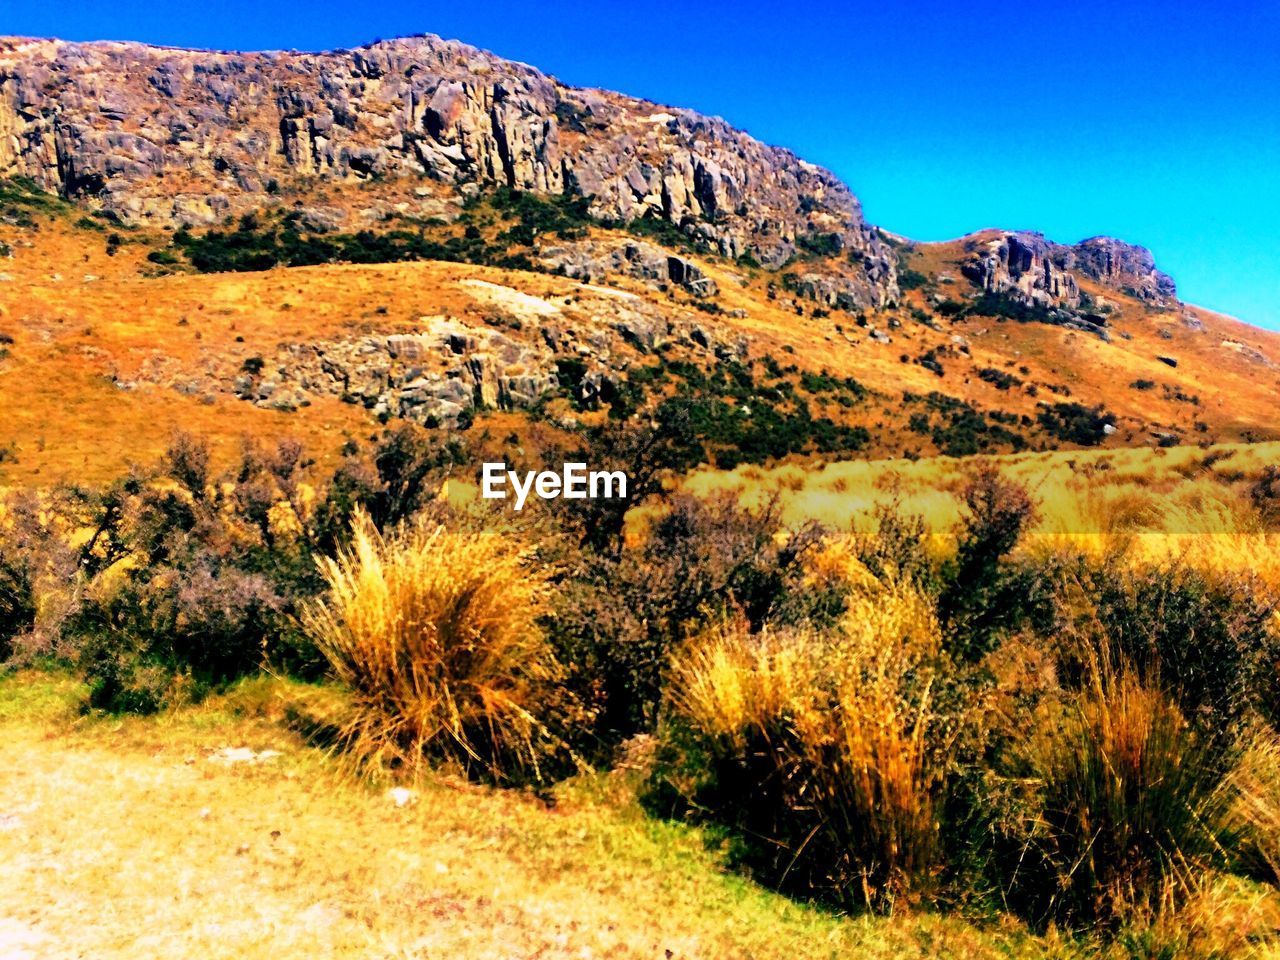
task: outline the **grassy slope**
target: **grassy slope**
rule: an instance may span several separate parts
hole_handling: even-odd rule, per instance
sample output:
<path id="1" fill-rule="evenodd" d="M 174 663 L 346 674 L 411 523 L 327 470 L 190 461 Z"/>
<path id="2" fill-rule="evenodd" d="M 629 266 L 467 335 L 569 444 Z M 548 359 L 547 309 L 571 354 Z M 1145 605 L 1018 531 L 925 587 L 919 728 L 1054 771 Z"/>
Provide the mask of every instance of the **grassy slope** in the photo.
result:
<path id="1" fill-rule="evenodd" d="M 480 277 L 553 302 L 568 326 L 610 325 L 616 301 L 609 291 L 544 275 L 444 263 L 311 267 L 242 274 L 156 276 L 146 253 L 168 241 L 163 233 L 127 230 L 116 255 L 107 257 L 105 231 L 74 226 L 78 212 L 64 204 L 29 228 L 0 225 L 0 239 L 14 249 L 0 284 L 0 333 L 16 338 L 0 365 L 0 447 L 10 451 L 0 468 L 0 484 L 44 484 L 69 479 L 99 481 L 117 475 L 129 460 L 148 462 L 163 450 L 176 428 L 194 429 L 233 453 L 241 436 L 297 436 L 318 456 L 336 450 L 345 438 L 377 429 L 370 413 L 327 398 L 292 414 L 256 408 L 222 392 L 211 402 L 171 387 L 212 374 L 225 381 L 249 357 L 272 357 L 280 343 L 412 331 L 422 315 L 443 314 L 477 325 L 496 307 L 458 280 Z M 1035 417 L 1038 402 L 1064 399 L 1044 385 L 1070 384 L 1072 401 L 1104 405 L 1122 418 L 1110 446 L 1150 444 L 1150 431 L 1176 428 L 1190 440 L 1231 441 L 1250 430 L 1255 437 L 1275 438 L 1276 368 L 1223 344 L 1237 341 L 1280 359 L 1280 337 L 1201 311 L 1205 330 L 1191 330 L 1172 313 L 1158 314 L 1118 295 L 1112 344 L 1060 327 L 973 319 L 934 330 L 911 319 L 910 309 L 928 306 L 920 291 L 911 291 L 891 343 L 878 343 L 843 312 L 815 316 L 814 303 L 793 304 L 786 292 L 771 300 L 767 285 L 778 276 L 707 257 L 703 266 L 720 283 L 719 316 L 690 312 L 685 294 L 665 295 L 620 277 L 610 284 L 751 341 L 751 355 L 855 377 L 880 395 L 849 412 L 834 407 L 820 412 L 867 425 L 875 438 L 871 456 L 933 452 L 928 439 L 905 429 L 916 408 L 902 405 L 901 392 L 940 390 L 981 408 Z M 959 244 L 922 245 L 912 262 L 931 275 L 958 272 Z M 983 367 L 999 368 L 1041 388 L 1034 398 L 1021 389 L 1001 391 L 975 373 Z M 941 348 L 944 378 L 900 357 L 917 357 Z M 1165 395 L 1164 384 L 1202 399 L 1199 405 Z M 1159 353 L 1176 355 L 1181 364 L 1176 371 L 1154 359 Z M 1159 387 L 1140 392 L 1129 385 L 1137 379 L 1152 379 Z M 968 341 L 971 357 L 954 351 L 953 335 Z M 872 313 L 867 321 L 884 329 L 889 317 Z M 126 391 L 113 386 L 113 379 L 140 384 Z"/>
<path id="2" fill-rule="evenodd" d="M 522 794 L 482 789 L 441 778 L 422 787 L 417 804 L 399 808 L 380 790 L 349 780 L 326 755 L 305 746 L 279 722 L 283 699 L 298 692 L 269 680 L 250 684 L 204 706 L 150 720 L 79 719 L 73 707 L 81 690 L 71 681 L 26 673 L 0 681 L 0 898 L 0 957 L 13 958 L 179 956 L 226 957 L 731 957 L 772 958 L 1027 957 L 1048 955 L 1048 946 L 1015 930 L 987 931 L 930 914 L 885 919 L 836 917 L 784 900 L 727 871 L 695 831 L 649 819 L 638 809 L 622 774 L 561 787 L 554 808 Z M 225 764 L 213 755 L 227 746 L 279 750 L 281 756 L 259 763 Z"/>

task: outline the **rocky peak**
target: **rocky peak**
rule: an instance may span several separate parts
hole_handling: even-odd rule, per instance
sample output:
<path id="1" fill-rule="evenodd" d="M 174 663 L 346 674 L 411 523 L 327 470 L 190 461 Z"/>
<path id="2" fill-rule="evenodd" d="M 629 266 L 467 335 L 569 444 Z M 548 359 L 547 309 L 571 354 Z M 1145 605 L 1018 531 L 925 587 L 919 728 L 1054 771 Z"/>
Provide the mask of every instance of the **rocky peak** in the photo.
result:
<path id="1" fill-rule="evenodd" d="M 1107 237 L 1091 238 L 1073 246 L 1054 243 L 1037 232 L 1003 232 L 994 234 L 980 234 L 968 240 L 972 255 L 962 266 L 963 273 L 983 291 L 1002 294 L 1026 306 L 1049 307 L 1074 310 L 1082 304 L 1077 276 L 1084 276 L 1116 291 L 1134 296 L 1154 305 L 1163 306 L 1176 301 L 1176 287 L 1172 278 L 1156 269 L 1152 254 L 1144 248 Z"/>
<path id="2" fill-rule="evenodd" d="M 1153 304 L 1167 305 L 1176 299 L 1176 284 L 1171 277 L 1157 269 L 1151 252 L 1145 248 L 1107 237 L 1094 237 L 1081 242 L 1073 248 L 1075 265 L 1080 273 L 1108 286 L 1127 292 Z"/>
<path id="3" fill-rule="evenodd" d="M 1070 264 L 1069 249 L 1049 242 L 1040 233 L 1019 233 L 1004 233 L 975 244 L 974 256 L 961 267 L 965 275 L 985 292 L 1002 294 L 1028 306 L 1053 306 L 1076 307 L 1081 303 L 1076 278 L 1067 270 Z"/>
<path id="4" fill-rule="evenodd" d="M 602 91 L 571 88 L 527 65 L 508 61 L 460 43 L 426 36 L 380 42 L 352 51 L 236 53 L 178 50 L 128 43 L 70 43 L 54 40 L 0 39 L 0 177 L 25 174 L 47 188 L 115 213 L 126 221 L 174 226 L 218 223 L 226 217 L 286 201 L 306 213 L 322 191 L 359 187 L 366 218 L 385 217 L 390 212 L 446 217 L 464 197 L 488 186 L 590 196 L 594 215 L 608 222 L 650 217 L 668 222 L 704 247 L 728 257 L 751 256 L 769 268 L 785 264 L 805 239 L 820 235 L 856 268 L 841 287 L 859 305 L 881 305 L 898 296 L 893 259 L 850 191 L 831 173 L 737 131 L 722 120 Z"/>

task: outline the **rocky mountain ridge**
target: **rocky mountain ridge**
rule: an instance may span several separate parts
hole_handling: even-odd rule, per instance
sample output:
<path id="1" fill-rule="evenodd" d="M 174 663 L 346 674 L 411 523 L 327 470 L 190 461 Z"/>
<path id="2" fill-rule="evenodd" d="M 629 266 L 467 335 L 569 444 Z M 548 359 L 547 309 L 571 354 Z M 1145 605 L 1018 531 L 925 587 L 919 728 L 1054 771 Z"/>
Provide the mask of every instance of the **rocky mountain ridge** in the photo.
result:
<path id="1" fill-rule="evenodd" d="M 534 69 L 455 42 L 423 35 L 328 53 L 216 53 L 151 47 L 132 43 L 71 43 L 55 40 L 0 39 L 0 177 L 23 175 L 47 189 L 113 213 L 126 222 L 171 226 L 209 224 L 286 199 L 313 221 L 359 225 L 396 213 L 447 218 L 465 197 L 489 186 L 592 197 L 592 212 L 603 221 L 627 222 L 645 216 L 669 224 L 703 248 L 730 258 L 749 257 L 768 267 L 782 266 L 813 236 L 844 260 L 837 282 L 846 303 L 881 306 L 898 296 L 894 259 L 849 189 L 833 175 L 781 149 L 764 145 L 719 120 L 606 92 L 571 88 Z M 365 206 L 353 215 L 318 199 L 329 186 L 368 188 Z"/>

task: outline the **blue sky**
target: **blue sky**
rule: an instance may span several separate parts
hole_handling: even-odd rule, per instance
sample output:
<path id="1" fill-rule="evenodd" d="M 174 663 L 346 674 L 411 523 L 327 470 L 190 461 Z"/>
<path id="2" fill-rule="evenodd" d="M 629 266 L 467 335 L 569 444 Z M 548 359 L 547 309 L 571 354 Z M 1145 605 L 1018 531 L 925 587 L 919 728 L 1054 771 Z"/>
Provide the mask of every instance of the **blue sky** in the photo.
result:
<path id="1" fill-rule="evenodd" d="M 339 0 L 263 0 L 192 4 L 135 0 L 120 4 L 1 0 L 0 32 L 84 39 L 133 39 L 166 44 L 233 49 L 324 49 L 422 31 L 458 38 L 539 67 L 569 83 L 609 88 L 722 116 L 766 141 L 786 146 L 840 174 L 861 197 L 869 220 L 918 240 L 946 239 L 986 226 L 1037 229 L 1065 243 L 1104 233 L 1145 244 L 1178 282 L 1183 298 L 1280 330 L 1280 2 L 1244 2 L 1040 2 L 977 5 L 952 2 L 786 3 L 600 2 L 452 3 Z"/>

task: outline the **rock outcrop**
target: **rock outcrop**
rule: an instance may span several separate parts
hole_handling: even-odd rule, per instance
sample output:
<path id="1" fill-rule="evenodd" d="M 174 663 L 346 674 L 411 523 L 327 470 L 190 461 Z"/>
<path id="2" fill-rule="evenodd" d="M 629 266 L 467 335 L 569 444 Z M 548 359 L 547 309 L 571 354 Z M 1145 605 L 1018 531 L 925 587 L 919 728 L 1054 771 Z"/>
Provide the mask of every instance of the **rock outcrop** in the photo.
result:
<path id="1" fill-rule="evenodd" d="M 317 185 L 359 183 L 368 188 L 371 215 L 389 211 L 437 217 L 442 206 L 487 186 L 592 197 L 593 215 L 609 222 L 651 217 L 668 222 L 696 243 L 730 258 L 749 255 L 767 267 L 781 266 L 812 236 L 826 237 L 859 272 L 845 286 L 858 305 L 875 306 L 897 297 L 894 261 L 850 190 L 830 173 L 735 130 L 722 120 L 600 91 L 570 88 L 534 69 L 458 43 L 427 35 L 321 54 L 282 52 L 240 54 L 164 49 L 129 43 L 70 43 L 53 40 L 0 39 L 0 176 L 27 175 L 44 187 L 98 206 L 129 222 L 198 225 L 284 201 L 308 215 Z"/>
<path id="2" fill-rule="evenodd" d="M 433 426 L 456 427 L 464 418 L 486 409 L 529 409 L 553 391 L 566 387 L 579 404 L 590 409 L 613 398 L 627 379 L 627 371 L 641 356 L 669 343 L 706 362 L 746 359 L 748 345 L 742 338 L 726 339 L 698 323 L 664 314 L 638 298 L 619 303 L 608 319 L 586 324 L 552 311 L 524 318 L 537 324 L 536 336 L 519 336 L 499 327 L 469 325 L 448 316 L 423 316 L 411 332 L 369 335 L 355 338 L 282 344 L 274 358 L 258 358 L 221 387 L 260 407 L 288 410 L 307 405 L 319 396 L 338 397 L 381 416 L 400 417 Z M 189 392 L 206 392 L 211 384 L 191 384 Z"/>
<path id="3" fill-rule="evenodd" d="M 1156 269 L 1152 254 L 1144 248 L 1106 237 L 1091 238 L 1073 246 L 1054 243 L 1037 233 L 1013 232 L 975 238 L 973 256 L 961 266 L 965 276 L 983 291 L 1000 294 L 1027 307 L 1056 308 L 1073 311 L 1081 307 L 1082 299 L 1077 275 L 1087 277 L 1103 285 L 1138 298 L 1155 306 L 1169 306 L 1176 302 L 1176 287 L 1172 278 Z"/>
<path id="4" fill-rule="evenodd" d="M 644 241 L 630 240 L 616 243 L 590 241 L 541 249 L 539 258 L 544 266 L 571 278 L 588 282 L 600 282 L 612 274 L 621 274 L 645 281 L 657 287 L 672 285 L 699 297 L 715 296 L 719 286 L 691 261 Z"/>
<path id="5" fill-rule="evenodd" d="M 1000 294 L 1026 306 L 1075 308 L 1079 306 L 1080 296 L 1076 279 L 1068 270 L 1070 260 L 1069 249 L 1051 243 L 1037 233 L 1010 233 L 1000 235 L 980 245 L 972 258 L 961 267 L 965 275 L 985 292 Z"/>
<path id="6" fill-rule="evenodd" d="M 1074 255 L 1073 265 L 1081 274 L 1158 306 L 1169 306 L 1176 300 L 1176 285 L 1173 279 L 1156 268 L 1153 256 L 1147 249 L 1107 237 L 1096 237 L 1084 241 L 1071 248 Z"/>

